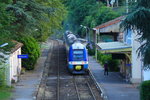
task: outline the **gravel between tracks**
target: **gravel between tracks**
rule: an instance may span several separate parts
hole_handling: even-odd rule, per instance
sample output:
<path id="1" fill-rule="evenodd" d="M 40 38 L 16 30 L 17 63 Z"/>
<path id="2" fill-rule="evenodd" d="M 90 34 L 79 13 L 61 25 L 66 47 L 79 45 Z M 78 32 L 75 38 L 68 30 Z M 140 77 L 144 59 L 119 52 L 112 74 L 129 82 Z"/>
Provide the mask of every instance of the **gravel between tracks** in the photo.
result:
<path id="1" fill-rule="evenodd" d="M 42 80 L 40 85 L 38 94 L 37 95 L 37 100 L 102 100 L 100 96 L 100 92 L 101 93 L 97 87 L 96 86 L 93 80 L 90 75 L 73 75 L 68 72 L 67 67 L 67 59 L 66 52 L 64 44 L 55 40 L 53 42 L 53 48 L 49 53 L 48 57 L 45 64 L 45 67 Z"/>

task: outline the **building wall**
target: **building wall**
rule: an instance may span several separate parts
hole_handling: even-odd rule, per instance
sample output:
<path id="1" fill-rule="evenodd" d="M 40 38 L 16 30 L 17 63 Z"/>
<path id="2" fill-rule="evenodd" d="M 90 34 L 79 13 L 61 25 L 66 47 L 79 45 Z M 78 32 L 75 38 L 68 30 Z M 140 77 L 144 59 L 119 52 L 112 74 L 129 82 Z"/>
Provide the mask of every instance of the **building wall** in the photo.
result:
<path id="1" fill-rule="evenodd" d="M 131 36 L 132 32 L 129 28 L 129 30 L 126 30 L 124 33 L 124 43 L 131 45 L 132 43 L 132 39 L 131 41 L 132 35 Z"/>
<path id="2" fill-rule="evenodd" d="M 143 76 L 143 81 L 150 80 L 150 69 L 148 70 L 143 70 L 143 75 L 142 78 Z"/>
<path id="3" fill-rule="evenodd" d="M 21 54 L 21 48 L 20 48 L 11 54 L 10 55 L 10 60 L 9 58 L 10 64 L 10 80 L 11 78 L 10 82 L 11 81 L 17 82 L 18 81 L 18 77 L 21 71 L 21 58 L 20 60 L 17 56 Z"/>
<path id="4" fill-rule="evenodd" d="M 141 77 L 142 79 L 141 74 L 142 76 L 141 70 L 142 66 L 141 57 L 138 57 L 137 49 L 140 47 L 140 44 L 137 40 L 138 37 L 137 37 L 136 33 L 133 33 L 136 31 L 132 32 L 132 38 L 133 36 L 132 43 L 132 75 L 131 82 L 134 83 L 140 83 L 141 81 Z"/>
<path id="5" fill-rule="evenodd" d="M 100 29 L 99 31 L 101 31 L 98 33 L 103 32 L 120 32 L 120 22 L 112 25 L 110 25 L 108 26 Z"/>
<path id="6" fill-rule="evenodd" d="M 139 35 L 138 37 L 137 34 L 135 30 L 134 31 L 130 30 L 126 31 L 124 33 L 124 42 L 131 45 L 132 47 L 132 62 L 131 73 L 131 77 L 130 81 L 133 83 L 140 83 L 141 81 L 150 80 L 150 70 L 144 70 L 143 67 L 143 63 L 141 59 L 141 56 L 138 56 L 138 51 L 137 53 L 138 48 L 142 45 L 140 44 L 142 43 L 138 42 Z"/>

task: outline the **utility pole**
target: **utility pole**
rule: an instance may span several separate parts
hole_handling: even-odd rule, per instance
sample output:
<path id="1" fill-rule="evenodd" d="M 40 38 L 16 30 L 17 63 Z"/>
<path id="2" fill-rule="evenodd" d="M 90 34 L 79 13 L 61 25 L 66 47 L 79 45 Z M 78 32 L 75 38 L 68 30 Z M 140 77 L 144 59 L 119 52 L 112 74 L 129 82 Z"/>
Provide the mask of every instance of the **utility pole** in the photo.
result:
<path id="1" fill-rule="evenodd" d="M 109 0 L 107 0 L 107 4 L 108 8 L 110 5 L 109 4 Z"/>
<path id="2" fill-rule="evenodd" d="M 86 39 L 89 43 L 90 39 L 90 28 L 86 26 L 80 25 L 82 27 L 86 29 Z"/>
<path id="3" fill-rule="evenodd" d="M 127 15 L 129 12 L 129 8 L 128 5 L 129 7 L 128 3 L 129 5 L 129 0 L 126 0 L 126 11 Z"/>
<path id="4" fill-rule="evenodd" d="M 118 0 L 116 0 L 116 4 L 118 8 L 119 6 Z"/>

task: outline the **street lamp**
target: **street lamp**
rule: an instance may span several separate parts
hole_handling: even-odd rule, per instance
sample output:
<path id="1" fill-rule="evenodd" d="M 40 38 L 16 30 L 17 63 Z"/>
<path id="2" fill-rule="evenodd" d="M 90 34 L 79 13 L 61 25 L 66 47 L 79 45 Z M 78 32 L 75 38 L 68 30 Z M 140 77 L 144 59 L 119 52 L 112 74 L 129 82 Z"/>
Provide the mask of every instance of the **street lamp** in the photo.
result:
<path id="1" fill-rule="evenodd" d="M 86 26 L 80 25 L 82 27 L 86 29 L 86 39 L 89 43 L 89 36 L 90 38 L 89 34 L 90 28 Z M 88 32 L 88 30 L 89 30 L 89 31 Z M 88 35 L 87 36 L 87 34 L 88 34 Z"/>

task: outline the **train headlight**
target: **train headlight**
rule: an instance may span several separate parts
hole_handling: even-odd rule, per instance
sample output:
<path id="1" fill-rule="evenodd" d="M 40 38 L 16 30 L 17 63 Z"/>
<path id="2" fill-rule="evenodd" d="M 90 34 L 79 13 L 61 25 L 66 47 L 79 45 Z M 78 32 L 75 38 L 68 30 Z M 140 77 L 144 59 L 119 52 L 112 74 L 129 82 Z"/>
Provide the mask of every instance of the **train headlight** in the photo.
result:
<path id="1" fill-rule="evenodd" d="M 88 62 L 87 61 L 83 61 L 82 64 L 88 64 Z"/>
<path id="2" fill-rule="evenodd" d="M 76 64 L 76 62 L 69 62 L 69 64 Z"/>
<path id="3" fill-rule="evenodd" d="M 76 62 L 72 62 L 72 64 L 76 64 Z"/>
<path id="4" fill-rule="evenodd" d="M 69 64 L 72 64 L 72 62 L 69 62 Z"/>

